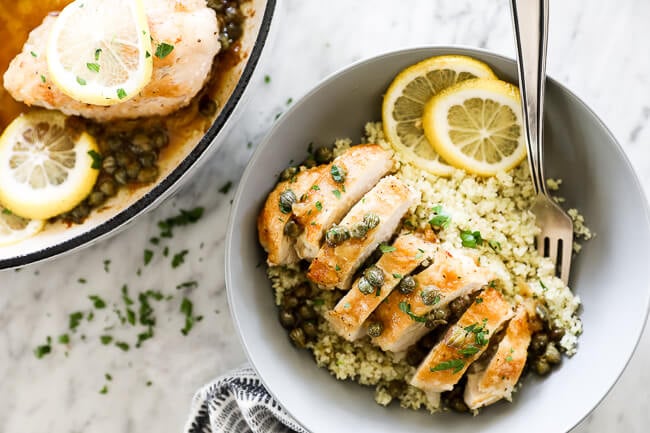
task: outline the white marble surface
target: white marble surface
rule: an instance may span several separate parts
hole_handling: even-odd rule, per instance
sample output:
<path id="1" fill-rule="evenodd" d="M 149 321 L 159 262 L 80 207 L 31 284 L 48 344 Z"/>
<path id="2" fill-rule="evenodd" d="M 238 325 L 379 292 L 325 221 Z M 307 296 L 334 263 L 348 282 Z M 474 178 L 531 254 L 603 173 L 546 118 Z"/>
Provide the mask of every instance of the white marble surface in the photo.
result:
<path id="1" fill-rule="evenodd" d="M 279 9 L 280 27 L 269 63 L 261 67 L 271 78 L 270 84 L 259 79 L 244 116 L 218 152 L 177 196 L 118 236 L 82 252 L 50 262 L 0 274 L 0 433 L 89 432 L 177 432 L 182 429 L 193 392 L 203 383 L 246 361 L 229 315 L 223 279 L 224 233 L 233 191 L 224 195 L 217 191 L 228 180 L 236 182 L 253 150 L 246 143 L 256 144 L 287 105 L 288 98 L 297 99 L 322 78 L 356 60 L 398 48 L 430 44 L 457 44 L 482 47 L 512 56 L 514 51 L 507 1 L 443 0 L 392 1 L 286 0 Z M 586 2 L 552 0 L 548 72 L 577 93 L 599 114 L 625 148 L 647 191 L 650 184 L 650 80 L 647 42 L 650 38 L 650 2 L 643 0 L 595 0 Z M 55 342 L 52 354 L 37 360 L 32 351 L 49 335 L 55 338 L 67 329 L 70 312 L 90 310 L 89 294 L 97 294 L 111 303 L 121 303 L 119 288 L 128 283 L 132 293 L 150 289 L 176 294 L 175 300 L 156 303 L 158 322 L 153 339 L 128 352 L 99 343 L 102 328 L 116 322 L 113 312 L 96 313 L 93 322 L 83 322 L 67 348 Z M 650 362 L 650 340 L 647 333 L 619 383 L 576 432 L 647 432 L 650 424 L 650 375 L 646 367 Z M 203 205 L 207 212 L 198 224 L 176 230 L 167 259 L 161 256 L 162 247 L 156 247 L 154 260 L 146 267 L 141 262 L 149 237 L 159 233 L 155 222 L 176 213 L 177 209 Z M 180 295 L 174 286 L 187 280 L 196 280 L 200 286 L 186 294 L 194 302 L 195 312 L 204 316 L 187 337 L 181 335 Z M 186 263 L 173 270 L 170 264 L 172 254 L 188 248 Z M 133 342 L 137 330 L 110 330 L 117 337 Z M 112 260 L 108 273 L 102 268 L 105 259 Z M 108 394 L 98 392 L 107 383 Z M 78 278 L 87 278 L 87 284 L 77 283 Z M 109 373 L 114 380 L 107 382 L 104 374 Z"/>

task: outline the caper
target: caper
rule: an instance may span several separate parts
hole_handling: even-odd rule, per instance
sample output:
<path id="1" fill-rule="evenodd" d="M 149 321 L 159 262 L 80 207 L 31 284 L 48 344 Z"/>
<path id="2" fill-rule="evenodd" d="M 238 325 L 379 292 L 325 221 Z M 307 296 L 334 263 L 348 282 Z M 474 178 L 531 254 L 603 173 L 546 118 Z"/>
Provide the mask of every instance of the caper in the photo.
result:
<path id="1" fill-rule="evenodd" d="M 546 350 L 543 356 L 546 361 L 551 365 L 555 365 L 560 363 L 562 358 L 561 354 L 554 344 L 552 343 L 547 345 Z"/>
<path id="2" fill-rule="evenodd" d="M 344 227 L 340 226 L 332 226 L 326 233 L 325 239 L 327 244 L 331 246 L 335 246 L 345 241 L 350 238 L 350 234 L 348 230 Z"/>
<path id="3" fill-rule="evenodd" d="M 554 326 L 550 329 L 549 334 L 549 338 L 553 341 L 559 341 L 563 338 L 565 334 L 565 330 L 561 328 Z"/>
<path id="4" fill-rule="evenodd" d="M 454 317 L 460 317 L 470 304 L 471 300 L 466 296 L 460 297 L 451 301 L 449 305 L 449 309 L 451 313 Z"/>
<path id="5" fill-rule="evenodd" d="M 128 179 L 126 171 L 124 168 L 120 168 L 116 170 L 114 174 L 114 178 L 118 183 L 123 185 L 127 183 Z"/>
<path id="6" fill-rule="evenodd" d="M 282 213 L 286 214 L 291 212 L 293 204 L 297 201 L 297 197 L 293 191 L 288 189 L 281 193 L 279 200 L 279 207 Z"/>
<path id="7" fill-rule="evenodd" d="M 158 128 L 150 133 L 150 138 L 151 142 L 156 149 L 161 149 L 169 144 L 169 135 L 165 129 Z"/>
<path id="8" fill-rule="evenodd" d="M 536 359 L 533 363 L 533 368 L 537 375 L 544 376 L 546 375 L 550 372 L 551 368 L 548 362 L 542 357 Z"/>
<path id="9" fill-rule="evenodd" d="M 282 172 L 280 176 L 280 180 L 285 181 L 292 179 L 298 172 L 300 170 L 296 167 L 289 167 L 282 171 Z"/>
<path id="10" fill-rule="evenodd" d="M 331 149 L 327 147 L 321 147 L 317 149 L 316 150 L 314 154 L 316 161 L 321 164 L 330 162 L 333 158 L 333 153 Z"/>
<path id="11" fill-rule="evenodd" d="M 96 207 L 102 204 L 105 200 L 105 195 L 100 191 L 93 191 L 88 197 L 88 202 L 89 206 L 94 207 Z"/>
<path id="12" fill-rule="evenodd" d="M 543 305 L 541 304 L 537 304 L 535 308 L 536 313 L 539 318 L 544 322 L 548 321 L 549 316 L 549 312 L 547 308 Z"/>
<path id="13" fill-rule="evenodd" d="M 199 101 L 198 106 L 198 111 L 202 116 L 210 118 L 215 115 L 217 110 L 217 106 L 216 102 L 206 95 L 202 97 Z"/>
<path id="14" fill-rule="evenodd" d="M 155 167 L 145 167 L 140 169 L 137 176 L 137 182 L 148 183 L 155 181 L 159 173 L 158 168 L 154 166 Z"/>
<path id="15" fill-rule="evenodd" d="M 421 293 L 420 295 L 423 303 L 428 306 L 437 304 L 440 300 L 440 294 L 438 290 L 430 288 L 425 288 Z"/>
<path id="16" fill-rule="evenodd" d="M 437 308 L 439 309 L 434 309 L 429 315 L 432 319 L 436 320 L 440 320 L 447 321 L 449 317 L 449 311 L 445 308 Z"/>
<path id="17" fill-rule="evenodd" d="M 281 309 L 279 315 L 279 319 L 282 326 L 287 329 L 291 329 L 295 326 L 296 322 L 295 316 L 289 310 L 285 309 Z"/>
<path id="18" fill-rule="evenodd" d="M 549 340 L 547 334 L 543 333 L 535 333 L 531 339 L 530 348 L 533 353 L 539 354 L 543 354 L 546 350 Z"/>
<path id="19" fill-rule="evenodd" d="M 114 180 L 110 178 L 102 178 L 98 183 L 97 187 L 105 196 L 110 197 L 114 196 L 117 192 L 117 186 Z"/>
<path id="20" fill-rule="evenodd" d="M 431 330 L 438 328 L 439 326 L 443 326 L 447 324 L 447 321 L 445 320 L 433 319 L 435 318 L 428 317 L 425 323 L 425 327 Z"/>
<path id="21" fill-rule="evenodd" d="M 106 172 L 110 174 L 114 173 L 117 167 L 117 164 L 114 156 L 110 155 L 103 157 L 102 164 L 102 169 Z"/>
<path id="22" fill-rule="evenodd" d="M 282 303 L 285 308 L 289 309 L 297 307 L 299 303 L 299 300 L 294 296 L 285 296 L 283 299 Z"/>
<path id="23" fill-rule="evenodd" d="M 364 225 L 366 226 L 367 230 L 370 230 L 374 228 L 379 224 L 380 220 L 379 216 L 373 213 L 369 213 L 364 215 L 363 220 Z"/>
<path id="24" fill-rule="evenodd" d="M 301 328 L 294 328 L 289 334 L 290 339 L 293 344 L 298 348 L 304 348 L 306 343 L 306 340 L 304 332 Z"/>
<path id="25" fill-rule="evenodd" d="M 469 408 L 463 400 L 462 396 L 457 396 L 459 397 L 454 397 L 450 399 L 449 398 L 448 404 L 449 408 L 456 412 L 463 413 L 468 412 Z"/>
<path id="26" fill-rule="evenodd" d="M 134 158 L 130 152 L 120 150 L 115 153 L 115 159 L 119 167 L 125 167 L 135 160 L 134 159 Z"/>
<path id="27" fill-rule="evenodd" d="M 292 291 L 293 295 L 298 298 L 305 298 L 309 296 L 309 294 L 310 290 L 308 285 L 306 284 L 302 284 L 296 288 Z"/>
<path id="28" fill-rule="evenodd" d="M 365 277 L 361 277 L 358 282 L 358 288 L 360 292 L 366 295 L 370 294 L 375 292 L 375 288 L 371 285 Z"/>
<path id="29" fill-rule="evenodd" d="M 304 166 L 308 168 L 312 168 L 316 166 L 317 164 L 314 158 L 312 157 L 308 157 L 303 163 Z"/>
<path id="30" fill-rule="evenodd" d="M 379 337 L 382 334 L 384 327 L 382 322 L 374 321 L 376 322 L 371 322 L 368 326 L 367 331 L 367 335 L 373 338 Z"/>
<path id="31" fill-rule="evenodd" d="M 127 175 L 130 179 L 135 179 L 137 178 L 141 168 L 140 162 L 133 160 L 133 161 L 128 164 L 128 165 L 124 167 L 126 171 Z"/>
<path id="32" fill-rule="evenodd" d="M 136 153 L 141 153 L 153 150 L 154 147 L 152 141 L 151 143 L 151 138 L 144 133 L 136 133 L 131 140 L 132 146 L 131 145 L 132 150 Z"/>
<path id="33" fill-rule="evenodd" d="M 400 293 L 405 294 L 409 294 L 413 292 L 416 286 L 416 283 L 413 277 L 409 275 L 401 279 L 398 285 L 398 289 Z"/>
<path id="34" fill-rule="evenodd" d="M 157 158 L 156 154 L 153 152 L 149 151 L 147 152 L 143 152 L 143 153 L 139 155 L 138 159 L 140 163 L 143 167 L 152 167 L 155 165 Z"/>
<path id="35" fill-rule="evenodd" d="M 109 149 L 113 151 L 117 151 L 123 148 L 124 144 L 124 141 L 122 137 L 118 135 L 111 135 L 106 138 L 106 143 Z"/>
<path id="36" fill-rule="evenodd" d="M 308 321 L 304 323 L 303 322 L 302 327 L 303 331 L 307 337 L 315 338 L 318 334 L 318 329 L 316 325 L 312 322 Z"/>
<path id="37" fill-rule="evenodd" d="M 285 226 L 283 232 L 285 235 L 294 238 L 298 237 L 302 232 L 303 231 L 301 227 L 294 220 L 290 220 Z"/>
<path id="38" fill-rule="evenodd" d="M 370 285 L 376 288 L 381 287 L 384 283 L 384 273 L 379 267 L 375 266 L 371 266 L 364 271 L 364 276 Z"/>
<path id="39" fill-rule="evenodd" d="M 301 305 L 298 310 L 298 314 L 302 320 L 310 320 L 315 318 L 316 314 L 314 310 L 309 306 L 305 305 Z"/>
<path id="40" fill-rule="evenodd" d="M 363 222 L 359 222 L 361 223 L 354 224 L 351 228 L 349 232 L 352 239 L 353 238 L 360 239 L 365 237 L 367 233 L 368 230 L 366 226 Z"/>
<path id="41" fill-rule="evenodd" d="M 388 385 L 386 389 L 389 395 L 394 398 L 398 398 L 405 390 L 406 388 L 406 384 L 404 381 L 400 380 L 392 380 Z"/>

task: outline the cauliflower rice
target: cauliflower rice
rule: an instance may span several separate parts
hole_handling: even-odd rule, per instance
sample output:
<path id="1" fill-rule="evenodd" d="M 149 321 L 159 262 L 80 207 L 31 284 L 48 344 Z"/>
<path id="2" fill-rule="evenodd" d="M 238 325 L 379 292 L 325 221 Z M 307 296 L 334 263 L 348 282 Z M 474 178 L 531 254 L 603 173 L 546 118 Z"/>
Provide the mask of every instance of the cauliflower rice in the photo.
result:
<path id="1" fill-rule="evenodd" d="M 555 274 L 554 264 L 548 259 L 540 257 L 534 247 L 534 238 L 538 232 L 534 216 L 529 210 L 534 198 L 534 193 L 526 161 L 508 173 L 500 173 L 493 177 L 478 177 L 456 169 L 450 178 L 438 177 L 398 160 L 396 176 L 422 194 L 420 203 L 409 210 L 404 224 L 423 229 L 427 227 L 432 207 L 440 205 L 451 218 L 449 225 L 437 234 L 442 244 L 462 248 L 458 230 L 479 231 L 485 241 L 480 248 L 480 263 L 493 269 L 498 276 L 496 286 L 511 302 L 520 302 L 525 298 L 533 298 L 545 305 L 549 313 L 549 322 L 565 332 L 558 345 L 569 357 L 577 351 L 578 337 L 582 331 L 582 324 L 578 314 L 580 299 Z M 311 351 L 318 366 L 326 368 L 339 380 L 353 380 L 361 384 L 375 387 L 375 401 L 386 406 L 396 397 L 402 407 L 413 409 L 425 408 L 432 412 L 440 409 L 430 404 L 424 392 L 410 385 L 405 386 L 397 393 L 387 390 L 393 381 L 408 382 L 415 372 L 415 368 L 372 345 L 367 337 L 353 342 L 347 341 L 331 330 L 326 320 L 318 320 L 318 336 L 305 346 Z M 281 305 L 284 292 L 307 282 L 305 274 L 298 265 L 268 268 L 268 273 L 275 295 L 276 305 Z M 309 301 L 320 316 L 334 307 L 338 299 L 336 291 L 322 290 Z M 363 141 L 391 149 L 384 138 L 381 122 L 366 124 Z M 575 239 L 590 239 L 592 234 L 577 209 L 569 209 L 568 213 L 574 221 Z M 336 140 L 333 155 L 338 156 L 353 144 L 348 138 Z M 561 179 L 549 179 L 548 186 L 551 191 L 557 191 L 561 184 Z M 574 242 L 574 252 L 580 252 L 580 245 Z"/>

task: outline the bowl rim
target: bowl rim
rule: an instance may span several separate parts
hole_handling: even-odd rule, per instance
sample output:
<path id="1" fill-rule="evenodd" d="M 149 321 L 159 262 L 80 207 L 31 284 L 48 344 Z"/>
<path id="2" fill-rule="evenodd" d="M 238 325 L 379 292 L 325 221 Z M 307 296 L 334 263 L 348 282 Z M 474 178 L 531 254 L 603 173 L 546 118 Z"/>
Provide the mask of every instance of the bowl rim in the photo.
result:
<path id="1" fill-rule="evenodd" d="M 283 119 L 279 119 L 265 135 L 255 150 L 245 168 L 234 196 L 227 226 L 225 248 L 225 283 L 230 314 L 248 361 L 256 372 L 268 392 L 297 423 L 305 428 L 298 417 L 283 405 L 273 390 L 268 387 L 266 379 L 252 360 L 251 351 L 241 330 L 240 318 L 234 308 L 231 265 L 231 255 L 235 224 L 234 223 L 235 215 L 242 199 L 243 186 L 251 175 L 253 165 L 259 158 L 263 148 L 269 145 L 271 136 L 282 124 Z M 447 50 L 470 56 L 475 53 L 510 62 L 516 62 L 517 59 L 482 48 L 473 47 L 468 45 L 420 45 L 401 49 L 389 51 L 361 59 L 338 69 L 331 73 L 321 80 L 295 103 L 282 117 L 286 117 L 294 111 L 300 109 L 303 103 L 322 88 L 345 73 L 362 66 L 366 63 L 408 52 L 431 50 Z M 608 137 L 615 145 L 615 149 L 622 157 L 624 163 L 632 175 L 633 183 L 642 196 L 641 206 L 645 217 L 646 226 L 650 227 L 650 207 L 637 173 L 616 137 L 597 114 L 579 97 L 572 91 L 557 80 L 547 74 L 546 79 L 561 89 L 589 114 L 593 116 L 596 121 L 603 129 Z M 568 432 L 583 422 L 602 402 L 619 380 L 621 376 L 628 366 L 639 345 L 642 334 L 647 324 L 650 310 L 650 295 L 645 302 L 643 325 L 637 330 L 636 341 L 622 369 L 608 386 L 606 391 L 592 408 L 564 430 Z M 650 291 L 650 284 L 645 290 Z"/>
<path id="2" fill-rule="evenodd" d="M 278 0 L 266 0 L 264 11 L 259 30 L 245 67 L 234 89 L 217 117 L 208 130 L 185 158 L 160 182 L 138 200 L 122 210 L 114 216 L 98 225 L 71 238 L 36 251 L 0 260 L 0 270 L 19 267 L 49 259 L 66 253 L 71 253 L 109 236 L 152 208 L 167 196 L 179 182 L 196 164 L 203 156 L 216 149 L 216 138 L 223 129 L 233 113 L 248 86 L 265 47 L 269 39 L 269 35 Z"/>

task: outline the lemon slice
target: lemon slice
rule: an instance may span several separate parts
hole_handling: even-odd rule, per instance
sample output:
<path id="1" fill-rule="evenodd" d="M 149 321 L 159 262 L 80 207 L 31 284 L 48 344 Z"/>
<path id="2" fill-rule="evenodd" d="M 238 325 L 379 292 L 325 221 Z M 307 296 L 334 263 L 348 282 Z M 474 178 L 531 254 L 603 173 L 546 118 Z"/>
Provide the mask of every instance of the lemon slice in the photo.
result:
<path id="1" fill-rule="evenodd" d="M 504 81 L 485 79 L 473 79 L 455 85 L 439 93 L 427 103 L 423 118 L 424 131 L 428 139 L 439 154 L 452 165 L 478 175 L 489 176 L 501 171 L 507 171 L 520 163 L 526 157 L 526 150 L 523 134 L 521 105 L 518 87 Z"/>
<path id="2" fill-rule="evenodd" d="M 95 183 L 99 172 L 97 168 L 99 155 L 97 146 L 93 138 L 84 132 L 80 133 L 66 128 L 66 117 L 58 112 L 41 110 L 18 116 L 5 130 L 0 139 L 0 203 L 14 214 L 29 219 L 45 220 L 70 210 L 83 200 L 91 191 Z"/>
<path id="3" fill-rule="evenodd" d="M 71 3 L 63 9 L 56 20 L 48 40 L 47 53 L 47 61 L 50 78 L 61 91 L 74 99 L 85 103 L 97 105 L 111 105 L 125 101 L 136 95 L 150 81 L 152 74 L 152 50 L 151 38 L 142 0 L 78 0 Z"/>
<path id="4" fill-rule="evenodd" d="M 384 97 L 382 109 L 382 119 L 385 136 L 402 159 L 432 173 L 445 176 L 451 174 L 452 168 L 442 160 L 427 140 L 422 127 L 422 117 L 425 105 L 435 94 L 452 85 L 465 80 L 475 78 L 498 78 L 486 64 L 466 56 L 450 55 L 433 57 L 411 66 L 399 73 L 389 87 Z"/>
<path id="5" fill-rule="evenodd" d="M 24 240 L 36 234 L 41 231 L 45 223 L 43 220 L 30 220 L 14 215 L 10 210 L 0 206 L 0 246 L 10 245 Z"/>

